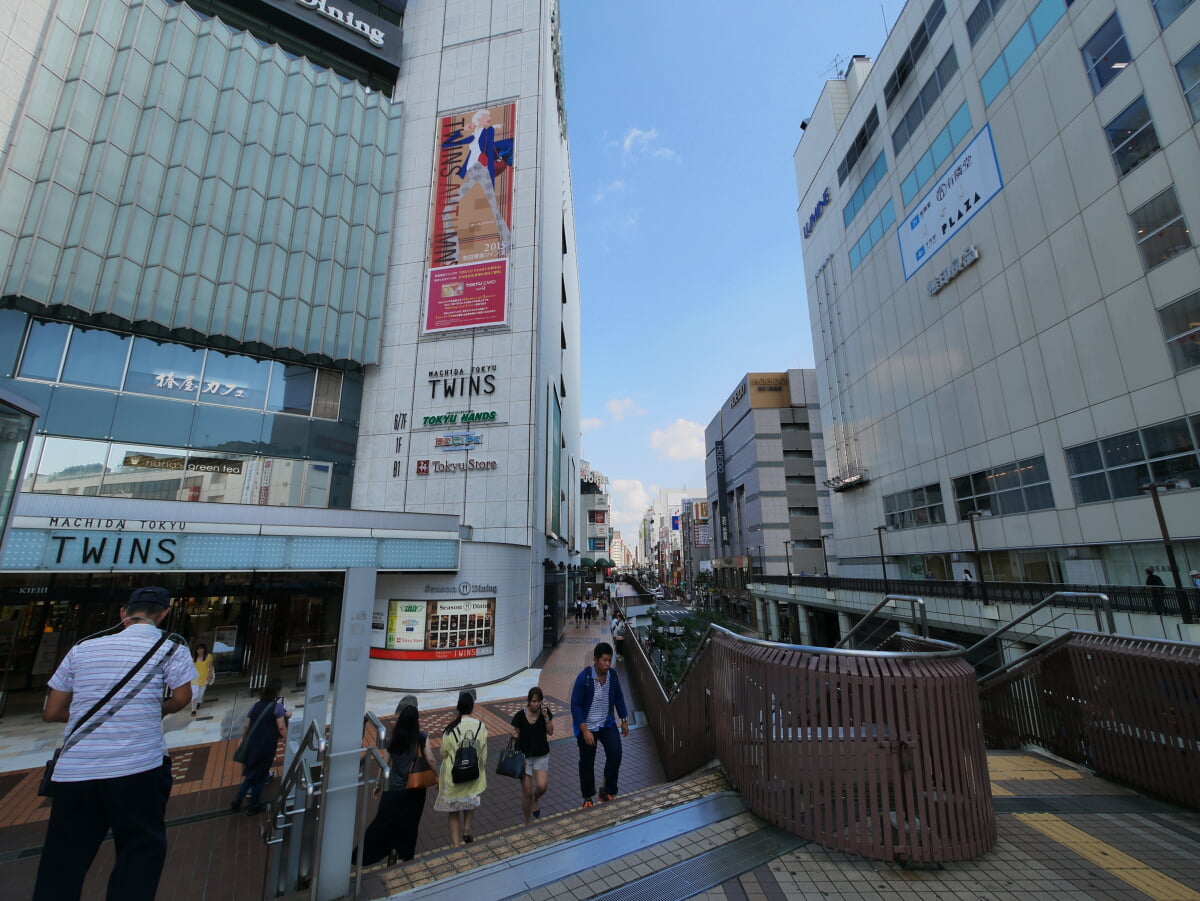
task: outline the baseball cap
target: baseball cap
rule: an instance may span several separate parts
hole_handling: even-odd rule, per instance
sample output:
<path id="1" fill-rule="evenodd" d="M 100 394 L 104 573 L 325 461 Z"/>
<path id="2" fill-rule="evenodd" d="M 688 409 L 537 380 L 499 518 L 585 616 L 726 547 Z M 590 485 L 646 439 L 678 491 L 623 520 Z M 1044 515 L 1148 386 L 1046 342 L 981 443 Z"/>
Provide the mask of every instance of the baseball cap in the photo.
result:
<path id="1" fill-rule="evenodd" d="M 1200 575 L 1200 573 L 1196 570 L 1194 569 L 1189 572 L 1189 575 L 1194 576 Z"/>
<path id="2" fill-rule="evenodd" d="M 133 590 L 126 605 L 131 606 L 135 604 L 157 606 L 165 609 L 169 607 L 171 598 L 170 593 L 164 588 L 156 586 L 146 586 Z"/>

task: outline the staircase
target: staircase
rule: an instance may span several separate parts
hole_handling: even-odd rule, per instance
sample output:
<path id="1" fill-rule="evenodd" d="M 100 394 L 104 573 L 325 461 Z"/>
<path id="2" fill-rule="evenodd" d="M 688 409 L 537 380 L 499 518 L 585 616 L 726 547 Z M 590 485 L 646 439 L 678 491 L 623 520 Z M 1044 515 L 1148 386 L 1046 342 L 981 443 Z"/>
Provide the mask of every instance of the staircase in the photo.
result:
<path id="1" fill-rule="evenodd" d="M 507 828 L 458 848 L 446 847 L 401 865 L 371 867 L 363 873 L 363 898 L 430 899 L 452 897 L 498 898 L 554 898 L 583 896 L 626 900 L 688 898 L 804 844 L 800 839 L 772 827 L 753 815 L 720 770 L 706 770 L 681 780 L 624 795 L 609 803 L 544 817 L 531 826 Z"/>

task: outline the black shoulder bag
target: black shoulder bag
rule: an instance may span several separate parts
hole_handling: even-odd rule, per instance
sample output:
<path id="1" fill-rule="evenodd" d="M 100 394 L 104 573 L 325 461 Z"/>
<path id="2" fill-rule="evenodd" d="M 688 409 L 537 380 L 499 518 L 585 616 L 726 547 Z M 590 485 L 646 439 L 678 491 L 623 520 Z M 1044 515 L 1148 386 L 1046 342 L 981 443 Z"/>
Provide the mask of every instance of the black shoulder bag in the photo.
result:
<path id="1" fill-rule="evenodd" d="M 118 683 L 111 688 L 107 694 L 93 705 L 80 719 L 65 738 L 61 747 L 55 749 L 54 754 L 46 763 L 43 775 L 38 787 L 37 795 L 44 797 L 53 796 L 53 776 L 56 764 L 62 752 L 65 751 L 84 723 L 113 698 L 152 657 L 169 636 L 164 632 L 159 639 L 151 648 Z M 113 708 L 109 715 L 120 708 L 121 704 Z M 94 725 L 99 725 L 99 721 Z"/>

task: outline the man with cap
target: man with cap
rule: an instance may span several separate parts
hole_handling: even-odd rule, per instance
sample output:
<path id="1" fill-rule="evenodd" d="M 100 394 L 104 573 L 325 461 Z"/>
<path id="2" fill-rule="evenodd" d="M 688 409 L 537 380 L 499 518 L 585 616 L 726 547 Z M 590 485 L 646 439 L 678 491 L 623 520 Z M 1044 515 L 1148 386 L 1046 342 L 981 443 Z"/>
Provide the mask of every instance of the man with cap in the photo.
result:
<path id="1" fill-rule="evenodd" d="M 1190 577 L 1195 588 L 1200 589 L 1200 572 L 1193 568 L 1189 573 L 1189 577 Z"/>
<path id="2" fill-rule="evenodd" d="M 165 809 L 173 780 L 161 722 L 163 717 L 189 706 L 196 671 L 190 655 L 177 636 L 164 636 L 158 627 L 168 614 L 171 594 L 164 588 L 151 586 L 135 589 L 121 612 L 121 625 L 80 641 L 70 650 L 50 680 L 43 720 L 67 723 L 67 738 L 54 769 L 52 806 L 33 897 L 35 901 L 79 898 L 87 872 L 108 830 L 112 831 L 115 857 L 106 896 L 131 901 L 151 901 L 155 895 L 166 855 Z M 132 671 L 132 677 L 73 733 L 80 720 Z"/>

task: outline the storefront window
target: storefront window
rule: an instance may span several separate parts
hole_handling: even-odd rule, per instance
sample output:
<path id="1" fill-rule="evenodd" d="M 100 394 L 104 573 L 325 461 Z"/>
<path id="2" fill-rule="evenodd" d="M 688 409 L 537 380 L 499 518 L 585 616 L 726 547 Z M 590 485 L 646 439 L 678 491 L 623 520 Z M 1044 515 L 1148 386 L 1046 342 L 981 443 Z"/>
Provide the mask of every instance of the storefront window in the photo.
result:
<path id="1" fill-rule="evenodd" d="M 43 493 L 82 495 L 98 495 L 108 453 L 108 444 L 104 442 L 54 438 L 47 438 L 39 460 L 34 490 Z"/>
<path id="2" fill-rule="evenodd" d="M 296 365 L 279 364 L 273 368 L 267 410 L 304 415 L 309 415 L 312 411 L 316 371 L 312 368 Z"/>
<path id="3" fill-rule="evenodd" d="M 72 331 L 61 378 L 63 382 L 89 387 L 119 389 L 122 383 L 131 341 L 129 336 L 102 330 L 75 327 Z"/>
<path id="4" fill-rule="evenodd" d="M 31 324 L 19 372 L 19 377 L 49 381 L 54 381 L 58 379 L 67 337 L 70 327 L 63 323 L 35 321 Z"/>
<path id="5" fill-rule="evenodd" d="M 259 410 L 264 409 L 273 365 L 271 361 L 210 350 L 207 355 L 200 392 L 200 401 Z"/>
<path id="6" fill-rule="evenodd" d="M 125 391 L 180 400 L 197 400 L 201 389 L 204 358 L 204 350 L 178 344 L 166 344 L 140 337 L 135 339 L 124 387 Z"/>

